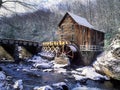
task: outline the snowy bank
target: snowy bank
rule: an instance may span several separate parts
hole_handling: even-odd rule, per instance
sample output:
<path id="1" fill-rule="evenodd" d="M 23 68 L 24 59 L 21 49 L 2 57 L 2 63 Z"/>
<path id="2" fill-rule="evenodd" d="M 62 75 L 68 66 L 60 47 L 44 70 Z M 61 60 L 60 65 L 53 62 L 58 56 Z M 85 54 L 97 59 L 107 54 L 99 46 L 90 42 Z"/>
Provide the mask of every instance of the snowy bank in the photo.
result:
<path id="1" fill-rule="evenodd" d="M 75 79 L 76 80 L 90 79 L 95 80 L 99 80 L 104 79 L 105 80 L 109 80 L 109 78 L 107 78 L 107 77 L 97 73 L 96 71 L 95 73 L 95 69 L 93 67 L 89 66 L 86 67 L 80 68 L 75 69 L 77 70 L 75 71 L 73 71 L 71 72 Z"/>

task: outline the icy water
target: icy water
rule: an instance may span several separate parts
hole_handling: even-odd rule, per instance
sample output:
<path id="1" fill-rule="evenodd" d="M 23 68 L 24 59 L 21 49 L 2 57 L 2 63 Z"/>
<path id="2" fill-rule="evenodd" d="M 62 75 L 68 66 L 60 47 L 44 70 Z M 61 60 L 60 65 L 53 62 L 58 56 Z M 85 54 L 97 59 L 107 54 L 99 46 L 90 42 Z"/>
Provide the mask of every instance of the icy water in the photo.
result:
<path id="1" fill-rule="evenodd" d="M 37 86 L 51 85 L 55 83 L 61 82 L 65 82 L 68 85 L 69 89 L 70 90 L 120 90 L 119 84 L 118 83 L 118 87 L 117 87 L 109 81 L 99 81 L 87 80 L 86 83 L 78 81 L 75 81 L 74 78 L 70 78 L 70 74 L 69 76 L 61 73 L 62 74 L 59 74 L 51 72 L 43 72 L 43 71 L 39 69 L 40 70 L 36 69 L 31 69 L 31 66 L 27 65 L 26 66 L 25 64 L 23 69 L 22 65 L 12 64 L 0 64 L 1 68 L 2 66 L 3 71 L 5 71 L 7 76 L 9 76 L 9 78 L 7 80 L 11 86 L 13 85 L 15 81 L 21 79 L 23 80 L 23 84 L 24 88 L 23 90 L 33 90 L 34 87 Z M 9 89 L 12 90 L 12 89 L 13 88 Z"/>

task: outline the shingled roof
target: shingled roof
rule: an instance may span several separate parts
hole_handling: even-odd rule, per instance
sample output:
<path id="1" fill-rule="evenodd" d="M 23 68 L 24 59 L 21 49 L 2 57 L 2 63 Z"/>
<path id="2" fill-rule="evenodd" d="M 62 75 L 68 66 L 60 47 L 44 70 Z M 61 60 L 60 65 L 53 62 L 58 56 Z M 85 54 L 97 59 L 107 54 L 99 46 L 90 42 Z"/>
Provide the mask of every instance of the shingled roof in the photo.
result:
<path id="1" fill-rule="evenodd" d="M 69 12 L 68 13 L 75 21 L 77 23 L 80 25 L 82 25 L 90 28 L 94 28 L 94 26 L 93 26 L 84 18 L 76 15 Z"/>

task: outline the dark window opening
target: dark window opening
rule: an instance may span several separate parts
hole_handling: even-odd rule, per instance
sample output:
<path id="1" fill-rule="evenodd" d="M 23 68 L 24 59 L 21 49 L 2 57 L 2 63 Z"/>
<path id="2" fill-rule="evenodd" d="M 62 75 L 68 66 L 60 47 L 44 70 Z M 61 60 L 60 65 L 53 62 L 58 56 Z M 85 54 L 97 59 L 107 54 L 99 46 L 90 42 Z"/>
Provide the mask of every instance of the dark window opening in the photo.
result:
<path id="1" fill-rule="evenodd" d="M 84 46 L 86 44 L 85 37 L 86 30 L 84 28 L 82 32 L 83 38 L 82 36 L 83 40 L 82 38 L 83 44 Z"/>
<path id="2" fill-rule="evenodd" d="M 64 30 L 63 26 L 62 25 L 61 27 L 62 33 Z"/>
<path id="3" fill-rule="evenodd" d="M 61 35 L 61 39 L 63 39 L 63 35 Z"/>
<path id="4" fill-rule="evenodd" d="M 74 29 L 74 25 L 72 25 L 71 28 L 72 32 Z"/>
<path id="5" fill-rule="evenodd" d="M 72 34 L 71 39 L 73 42 L 75 38 L 74 39 L 74 35 L 73 36 Z"/>

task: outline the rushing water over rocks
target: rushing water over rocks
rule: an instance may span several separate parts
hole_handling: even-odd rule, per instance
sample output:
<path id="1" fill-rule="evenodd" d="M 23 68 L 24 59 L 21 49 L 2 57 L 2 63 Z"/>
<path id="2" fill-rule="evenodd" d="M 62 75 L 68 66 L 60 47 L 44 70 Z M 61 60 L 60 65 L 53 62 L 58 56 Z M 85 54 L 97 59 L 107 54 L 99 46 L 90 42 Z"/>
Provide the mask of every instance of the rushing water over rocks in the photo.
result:
<path id="1" fill-rule="evenodd" d="M 35 57 L 29 60 L 19 63 L 21 64 L 16 64 L 10 63 L 12 64 L 4 63 L 0 64 L 0 66 L 5 73 L 7 77 L 6 78 L 7 86 L 8 86 L 6 90 L 15 90 L 15 88 L 22 88 L 18 90 L 116 90 L 113 85 L 106 76 L 103 76 L 95 72 L 94 68 L 90 66 L 88 67 L 78 67 L 73 69 L 72 67 L 65 65 L 61 65 L 57 64 L 53 61 L 50 61 L 43 59 L 39 56 L 35 56 Z M 2 90 L 1 88 L 0 90 Z M 50 88 L 52 89 L 49 89 Z"/>

